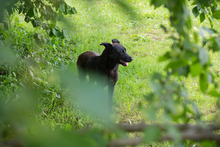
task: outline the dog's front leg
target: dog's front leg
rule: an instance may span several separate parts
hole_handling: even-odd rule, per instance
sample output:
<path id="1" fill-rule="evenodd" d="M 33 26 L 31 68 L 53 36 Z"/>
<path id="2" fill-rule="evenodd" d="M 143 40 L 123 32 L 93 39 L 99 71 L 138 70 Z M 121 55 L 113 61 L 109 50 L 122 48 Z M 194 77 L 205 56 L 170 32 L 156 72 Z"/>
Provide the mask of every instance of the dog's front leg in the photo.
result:
<path id="1" fill-rule="evenodd" d="M 108 93 L 110 102 L 112 103 L 114 90 L 115 84 L 113 83 L 109 83 L 108 88 Z"/>
<path id="2" fill-rule="evenodd" d="M 114 88 L 114 84 L 110 83 L 108 85 L 108 101 L 110 108 L 109 106 L 110 110 L 110 113 L 113 114 L 113 98 Z"/>

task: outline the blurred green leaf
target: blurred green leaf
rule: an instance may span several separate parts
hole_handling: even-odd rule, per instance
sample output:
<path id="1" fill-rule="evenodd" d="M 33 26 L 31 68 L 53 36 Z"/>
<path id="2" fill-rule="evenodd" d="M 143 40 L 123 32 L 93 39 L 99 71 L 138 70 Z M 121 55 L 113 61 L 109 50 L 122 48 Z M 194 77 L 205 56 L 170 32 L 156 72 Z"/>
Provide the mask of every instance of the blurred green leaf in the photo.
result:
<path id="1" fill-rule="evenodd" d="M 196 63 L 195 63 L 191 65 L 190 66 L 190 72 L 192 76 L 192 77 L 196 77 L 196 76 L 200 75 L 201 71 L 202 73 L 202 68 L 200 63 L 198 62 Z"/>
<path id="2" fill-rule="evenodd" d="M 187 39 L 185 39 L 183 43 L 183 47 L 187 50 L 191 51 L 192 50 L 192 46 L 190 41 Z"/>
<path id="3" fill-rule="evenodd" d="M 216 97 L 220 97 L 220 93 L 215 89 L 213 89 L 209 91 L 208 94 L 213 96 Z"/>
<path id="4" fill-rule="evenodd" d="M 181 96 L 185 98 L 188 98 L 188 94 L 186 90 L 184 89 L 182 90 L 181 91 Z"/>
<path id="5" fill-rule="evenodd" d="M 38 17 L 38 13 L 36 8 L 33 8 L 33 11 L 34 17 Z"/>
<path id="6" fill-rule="evenodd" d="M 19 8 L 19 14 L 22 13 L 24 8 L 23 9 L 23 5 L 20 5 Z"/>
<path id="7" fill-rule="evenodd" d="M 151 93 L 147 95 L 146 94 L 145 98 L 147 101 L 152 102 L 154 99 L 154 95 L 155 94 Z"/>
<path id="8" fill-rule="evenodd" d="M 71 8 L 72 14 L 73 14 L 77 13 L 76 9 L 73 7 Z"/>
<path id="9" fill-rule="evenodd" d="M 197 43 L 198 41 L 199 35 L 197 34 L 199 33 L 194 32 L 193 35 L 194 33 L 194 38 Z"/>
<path id="10" fill-rule="evenodd" d="M 26 15 L 30 17 L 33 17 L 34 15 L 34 13 L 33 8 L 30 8 L 27 13 Z"/>
<path id="11" fill-rule="evenodd" d="M 208 85 L 208 76 L 206 71 L 205 73 L 201 73 L 200 76 L 200 81 L 199 79 L 200 83 L 200 88 L 203 93 L 205 93 L 207 91 Z"/>
<path id="12" fill-rule="evenodd" d="M 177 102 L 173 102 L 171 106 L 173 107 L 169 107 L 171 111 L 171 117 L 172 117 L 174 121 L 178 122 L 178 119 L 183 116 L 184 116 L 184 110 L 185 112 L 184 108 L 185 107 L 181 104 Z"/>
<path id="13" fill-rule="evenodd" d="M 149 120 L 156 120 L 157 119 L 156 114 L 157 109 L 153 108 L 149 108 L 145 110 L 145 117 Z"/>
<path id="14" fill-rule="evenodd" d="M 200 48 L 199 51 L 199 57 L 201 65 L 204 66 L 208 64 L 209 60 L 209 56 L 207 52 L 204 48 Z"/>
<path id="15" fill-rule="evenodd" d="M 213 13 L 213 18 L 218 19 L 220 19 L 220 10 L 216 11 Z"/>
<path id="16" fill-rule="evenodd" d="M 109 99 L 107 92 L 106 93 L 103 89 L 104 86 L 102 86 L 102 78 L 99 79 L 101 80 L 97 83 L 100 83 L 100 85 L 95 85 L 91 83 L 86 83 L 88 84 L 82 83 L 80 82 L 76 76 L 71 74 L 66 71 L 63 71 L 60 75 L 61 80 L 63 84 L 60 84 L 71 90 L 72 95 L 72 99 L 74 102 L 78 102 L 79 106 L 83 111 L 96 117 L 101 119 L 102 121 L 106 123 L 110 123 L 112 118 L 111 119 L 112 109 L 112 99 Z"/>
<path id="17" fill-rule="evenodd" d="M 220 49 L 220 39 L 217 37 L 214 37 L 210 38 L 210 43 L 211 43 L 209 47 L 210 50 L 213 50 L 213 52 L 219 51 Z"/>
<path id="18" fill-rule="evenodd" d="M 54 36 L 59 37 L 63 36 L 61 34 L 61 33 L 60 29 L 57 27 L 55 27 L 51 29 Z"/>
<path id="19" fill-rule="evenodd" d="M 154 93 L 159 94 L 161 93 L 163 88 L 162 84 L 157 81 L 151 81 L 150 84 L 151 82 L 151 87 Z"/>
<path id="20" fill-rule="evenodd" d="M 204 12 L 200 14 L 200 22 L 203 22 L 205 19 L 205 13 Z"/>
<path id="21" fill-rule="evenodd" d="M 161 131 L 157 126 L 153 126 L 149 128 L 147 128 L 144 132 L 144 141 L 146 142 L 157 141 L 161 136 Z"/>
<path id="22" fill-rule="evenodd" d="M 204 147 L 214 147 L 215 145 L 213 141 L 212 141 L 205 140 L 201 142 L 201 146 Z"/>
<path id="23" fill-rule="evenodd" d="M 183 76 L 187 77 L 189 73 L 189 65 L 188 65 L 181 67 L 177 68 L 177 70 L 178 76 Z M 174 71 L 174 73 L 175 73 L 175 72 Z"/>
<path id="24" fill-rule="evenodd" d="M 65 3 L 61 3 L 59 6 L 59 10 L 63 13 L 65 14 L 66 9 L 65 8 Z"/>
<path id="25" fill-rule="evenodd" d="M 39 18 L 35 18 L 37 19 L 33 19 L 32 22 L 31 20 L 33 27 L 37 27 L 41 25 L 41 20 Z"/>
<path id="26" fill-rule="evenodd" d="M 151 0 L 151 5 L 153 5 L 157 8 L 161 6 L 162 5 L 166 4 L 167 0 Z"/>
<path id="27" fill-rule="evenodd" d="M 165 61 L 170 59 L 170 52 L 165 53 L 162 57 L 161 55 L 159 58 L 159 61 Z"/>
<path id="28" fill-rule="evenodd" d="M 63 36 L 67 39 L 68 42 L 70 39 L 68 32 L 66 29 L 63 29 L 62 32 Z"/>
<path id="29" fill-rule="evenodd" d="M 163 76 L 159 73 L 154 73 L 152 77 L 152 79 L 156 79 L 154 80 L 158 79 L 160 79 L 158 80 L 162 79 Z"/>
<path id="30" fill-rule="evenodd" d="M 177 141 L 181 139 L 181 137 L 180 132 L 177 130 L 178 129 L 173 126 L 167 126 L 167 130 L 169 131 L 167 131 L 170 136 L 175 140 Z"/>
<path id="31" fill-rule="evenodd" d="M 195 17 L 198 17 L 199 13 L 197 6 L 195 6 L 192 10 L 193 13 Z"/>
<path id="32" fill-rule="evenodd" d="M 24 20 L 26 20 L 24 21 L 28 23 L 28 21 L 29 23 L 31 19 L 28 17 L 26 15 Z"/>
<path id="33" fill-rule="evenodd" d="M 207 73 L 208 81 L 209 85 L 211 83 L 213 83 L 214 78 L 212 74 L 209 72 Z"/>
<path id="34" fill-rule="evenodd" d="M 77 101 L 80 105 L 81 109 L 88 113 L 90 113 L 95 116 L 102 119 L 104 121 L 108 123 L 111 122 L 111 104 L 112 99 L 109 99 L 108 95 L 103 89 L 103 87 L 101 87 L 89 85 L 90 86 L 86 86 L 80 87 L 83 89 L 77 89 L 78 91 Z"/>
<path id="35" fill-rule="evenodd" d="M 63 146 L 67 147 L 71 146 L 82 147 L 90 146 L 88 147 L 106 146 L 107 144 L 105 140 L 98 131 L 94 130 L 88 131 L 84 133 L 76 132 L 62 131 L 56 132 L 44 127 L 38 126 L 33 126 L 32 129 L 32 135 L 26 137 L 26 143 L 24 143 L 28 146 L 37 147 L 50 147 L 48 146 L 54 147 L 58 147 Z"/>
<path id="36" fill-rule="evenodd" d="M 12 65 L 10 66 L 14 66 L 16 63 L 16 57 L 11 49 L 5 46 L 4 45 L 2 41 L 0 39 L 0 65 L 4 64 L 6 63 Z"/>
<path id="37" fill-rule="evenodd" d="M 214 29 L 212 29 L 205 27 L 203 27 L 201 28 L 210 34 L 214 34 L 218 32 Z"/>
<path id="38" fill-rule="evenodd" d="M 175 69 L 179 67 L 180 67 L 184 66 L 188 64 L 188 60 L 184 59 L 179 59 L 181 60 L 170 61 L 166 67 L 166 69 L 170 68 Z"/>
<path id="39" fill-rule="evenodd" d="M 192 106 L 194 110 L 194 114 L 197 120 L 200 120 L 201 116 L 201 114 L 197 105 L 193 102 L 192 101 Z"/>

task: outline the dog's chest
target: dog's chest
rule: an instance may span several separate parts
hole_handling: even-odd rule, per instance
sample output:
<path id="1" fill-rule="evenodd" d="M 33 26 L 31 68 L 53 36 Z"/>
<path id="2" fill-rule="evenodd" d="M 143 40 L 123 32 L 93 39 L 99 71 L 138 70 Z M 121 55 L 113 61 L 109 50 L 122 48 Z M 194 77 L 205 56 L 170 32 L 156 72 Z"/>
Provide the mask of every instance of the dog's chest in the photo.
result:
<path id="1" fill-rule="evenodd" d="M 110 83 L 111 82 L 116 83 L 118 79 L 118 65 L 117 65 L 110 71 L 109 76 Z"/>

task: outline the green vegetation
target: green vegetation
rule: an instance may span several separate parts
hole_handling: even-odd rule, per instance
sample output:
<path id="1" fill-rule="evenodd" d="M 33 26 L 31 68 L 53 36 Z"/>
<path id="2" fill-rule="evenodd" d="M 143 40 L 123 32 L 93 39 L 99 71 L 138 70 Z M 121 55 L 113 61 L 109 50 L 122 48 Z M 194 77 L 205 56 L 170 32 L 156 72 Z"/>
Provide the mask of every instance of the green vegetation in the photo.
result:
<path id="1" fill-rule="evenodd" d="M 102 111 L 106 101 L 95 97 L 93 101 L 100 101 L 92 106 L 98 107 L 89 115 L 79 108 L 82 107 L 77 102 L 77 89 L 84 93 L 82 97 L 90 96 L 89 89 L 81 90 L 76 79 L 77 73 L 76 66 L 76 62 L 78 55 L 85 51 L 91 50 L 101 54 L 103 46 L 98 45 L 102 42 L 111 42 L 112 39 L 117 38 L 127 49 L 128 54 L 135 59 L 126 67 L 119 66 L 119 80 L 115 88 L 113 103 L 113 110 L 115 115 L 114 122 L 134 124 L 144 122 L 149 124 L 154 123 L 163 123 L 163 110 L 156 111 L 156 115 L 157 119 L 153 120 L 150 111 L 146 113 L 142 113 L 146 109 L 154 107 L 157 104 L 162 107 L 162 105 L 153 101 L 146 101 L 146 96 L 153 92 L 160 95 L 160 89 L 152 84 L 157 78 L 163 81 L 166 74 L 166 67 L 169 61 L 163 62 L 159 62 L 159 58 L 167 52 L 171 50 L 174 41 L 170 36 L 178 37 L 178 32 L 174 27 L 170 27 L 170 14 L 168 10 L 162 6 L 156 9 L 150 3 L 150 1 L 138 0 L 129 0 L 125 2 L 130 5 L 125 5 L 123 1 L 101 0 L 103 1 L 91 1 L 79 0 L 73 1 L 67 0 L 68 5 L 76 8 L 77 14 L 64 16 L 68 22 L 55 23 L 61 28 L 67 28 L 69 33 L 68 38 L 66 33 L 61 38 L 55 37 L 49 37 L 42 27 L 33 28 L 31 23 L 25 23 L 23 15 L 16 12 L 6 17 L 5 21 L 9 24 L 6 30 L 2 24 L 0 27 L 0 45 L 2 49 L 0 53 L 0 89 L 1 93 L 0 108 L 0 126 L 9 125 L 0 130 L 0 141 L 5 140 L 12 139 L 16 136 L 23 133 L 38 134 L 36 138 L 32 135 L 29 139 L 34 142 L 29 143 L 34 146 L 40 139 L 43 146 L 47 146 L 42 138 L 44 137 L 50 141 L 59 138 L 80 138 L 77 133 L 69 133 L 79 129 L 85 129 L 95 125 L 98 128 L 102 128 L 102 118 L 109 119 L 104 117 L 98 118 L 92 115 Z M 194 102 L 198 107 L 201 113 L 201 120 L 209 122 L 213 122 L 218 111 L 216 103 L 217 99 L 206 92 L 206 82 L 200 82 L 197 76 L 201 73 L 196 64 L 192 64 L 192 74 L 187 77 L 182 76 L 180 77 L 170 76 L 170 85 L 185 85 L 189 100 Z M 170 119 L 173 122 L 185 123 L 185 120 L 180 118 L 186 110 L 185 105 L 189 104 L 189 109 L 194 109 L 194 104 L 188 103 L 183 105 L 178 103 L 185 102 L 181 97 L 175 104 L 170 106 L 175 110 L 170 110 L 174 119 Z M 88 134 L 84 136 L 86 141 L 84 145 L 98 146 L 94 140 L 102 140 L 103 136 L 113 139 L 125 134 L 120 132 L 116 135 L 112 134 L 107 131 L 103 133 L 99 129 L 95 129 L 90 132 L 98 136 L 91 138 Z M 202 15 L 198 18 L 194 17 L 195 13 L 199 13 L 194 11 L 188 16 L 192 21 L 194 28 L 187 30 L 190 37 L 197 43 L 195 38 L 193 32 L 200 27 L 210 27 L 210 20 L 206 19 Z M 217 76 L 219 75 L 219 52 L 208 51 L 212 62 L 211 73 Z M 212 23 L 211 27 L 219 32 L 220 30 L 218 27 L 219 21 L 215 19 Z M 61 146 L 77 144 L 77 142 L 69 142 L 65 144 L 65 139 L 61 143 L 53 142 L 57 146 L 64 144 Z M 153 143 L 152 146 L 170 146 L 169 143 Z M 11 122 L 4 123 L 6 118 L 13 118 Z M 58 135 L 53 134 L 54 131 L 65 131 Z M 197 123 L 197 120 L 191 119 L 189 123 Z M 12 108 L 20 108 L 21 112 L 15 112 L 19 109 L 9 110 Z M 140 134 L 132 133 L 132 137 L 140 136 Z M 107 142 L 100 142 L 100 146 L 105 146 Z M 51 129 L 44 130 L 39 124 Z M 187 4 L 192 9 L 190 0 Z M 194 143 L 187 143 L 193 147 Z M 108 114 L 108 112 L 103 112 L 103 115 Z M 167 32 L 163 31 L 166 26 Z M 199 41 L 202 37 L 197 36 Z M 13 113 L 18 114 L 15 118 Z M 170 65 L 172 71 L 174 66 Z M 176 84 L 174 81 L 180 79 Z M 217 83 L 219 78 L 215 78 Z M 30 119 L 25 120 L 26 116 Z M 155 76 L 154 73 L 160 73 Z M 71 88 L 77 88 L 73 91 Z M 100 96 L 104 96 L 103 92 Z"/>

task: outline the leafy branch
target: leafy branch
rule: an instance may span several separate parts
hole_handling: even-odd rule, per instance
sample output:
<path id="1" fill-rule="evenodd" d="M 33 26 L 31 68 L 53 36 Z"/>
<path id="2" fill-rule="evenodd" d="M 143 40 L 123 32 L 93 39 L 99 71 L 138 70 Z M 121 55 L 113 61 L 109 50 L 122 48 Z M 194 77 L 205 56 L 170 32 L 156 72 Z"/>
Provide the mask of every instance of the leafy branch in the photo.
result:
<path id="1" fill-rule="evenodd" d="M 40 0 L 15 0 L 5 4 L 5 8 L 9 14 L 10 16 L 15 10 L 19 13 L 24 15 L 25 16 L 24 20 L 28 23 L 29 22 L 31 22 L 33 27 L 40 27 L 44 29 L 49 36 L 54 36 L 69 39 L 68 34 L 66 29 L 61 29 L 55 24 L 59 21 L 64 21 L 64 15 L 70 14 L 71 15 L 77 13 L 76 9 L 75 8 L 70 6 L 63 0 L 57 0 L 53 1 L 49 0 L 44 1 Z M 2 18 L 0 21 L 3 22 Z"/>
<path id="2" fill-rule="evenodd" d="M 165 76 L 157 74 L 153 75 L 151 84 L 153 88 L 153 92 L 146 97 L 148 101 L 152 104 L 152 100 L 160 106 L 154 105 L 152 109 L 157 110 L 163 107 L 167 115 L 169 116 L 165 118 L 171 118 L 170 120 L 184 119 L 187 123 L 187 114 L 191 113 L 193 116 L 198 115 L 194 118 L 198 118 L 197 121 L 201 120 L 200 119 L 200 115 L 198 109 L 194 103 L 188 100 L 188 96 L 184 87 L 184 84 L 181 84 L 181 78 L 178 83 L 172 80 L 172 76 L 182 77 L 181 76 L 187 77 L 190 75 L 193 77 L 199 77 L 199 82 L 200 88 L 203 93 L 207 93 L 213 96 L 218 97 L 220 96 L 218 89 L 218 84 L 215 80 L 216 77 L 211 73 L 209 69 L 211 65 L 211 60 L 208 53 L 208 50 L 215 52 L 220 50 L 220 43 L 219 32 L 211 28 L 203 27 L 199 29 L 199 31 L 192 29 L 193 24 L 191 20 L 190 13 L 186 5 L 185 0 L 178 0 L 174 1 L 168 0 L 164 1 L 158 0 L 152 0 L 151 4 L 155 6 L 156 8 L 163 5 L 169 10 L 170 14 L 170 19 L 171 25 L 176 31 L 178 35 L 171 35 L 170 37 L 173 41 L 170 52 L 169 51 L 159 58 L 159 61 L 169 61 L 165 69 L 167 73 Z M 210 17 L 217 18 L 215 14 L 219 12 L 215 9 L 217 5 L 215 1 L 196 1 L 191 4 L 196 5 L 192 10 L 195 16 L 195 9 L 199 11 L 196 12 L 203 17 L 202 15 L 209 12 Z M 183 113 L 177 117 L 173 117 L 172 111 L 176 113 L 177 109 L 181 109 Z M 187 105 L 190 104 L 195 108 L 192 112 Z M 210 85 L 213 85 L 211 90 L 209 89 Z M 205 20 L 201 19 L 199 20 L 202 22 Z M 176 109 L 174 105 L 178 105 Z M 198 38 L 202 38 L 202 41 Z"/>

